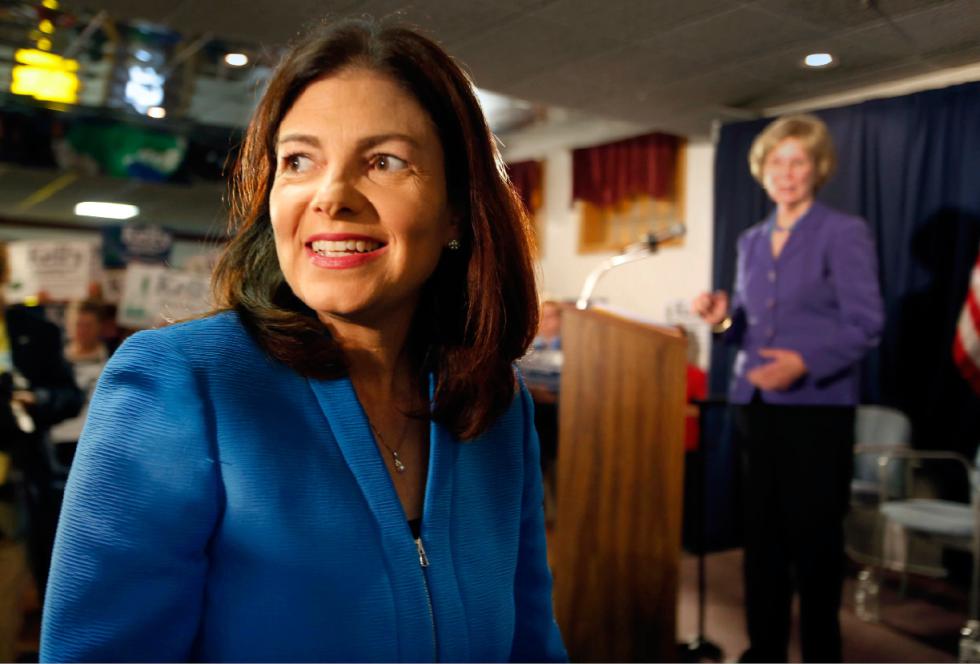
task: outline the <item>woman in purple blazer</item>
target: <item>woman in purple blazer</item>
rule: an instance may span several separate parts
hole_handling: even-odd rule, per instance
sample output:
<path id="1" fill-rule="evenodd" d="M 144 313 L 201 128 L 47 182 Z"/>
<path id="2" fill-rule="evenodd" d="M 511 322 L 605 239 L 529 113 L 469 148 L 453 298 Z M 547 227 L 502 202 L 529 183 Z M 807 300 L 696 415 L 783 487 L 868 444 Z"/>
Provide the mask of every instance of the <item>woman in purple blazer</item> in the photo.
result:
<path id="1" fill-rule="evenodd" d="M 750 169 L 775 204 L 774 212 L 739 236 L 735 290 L 730 302 L 726 292 L 704 293 L 694 300 L 694 309 L 728 342 L 738 346 L 730 392 L 744 463 L 746 616 L 750 646 L 741 661 L 787 661 L 793 589 L 800 597 L 802 655 L 805 661 L 842 661 L 839 616 L 843 570 L 842 519 L 847 509 L 854 443 L 854 409 L 859 397 L 859 362 L 877 342 L 884 322 L 874 246 L 865 221 L 814 201 L 815 192 L 830 176 L 836 163 L 832 141 L 824 123 L 813 116 L 799 115 L 775 120 L 756 139 L 749 154 Z"/>

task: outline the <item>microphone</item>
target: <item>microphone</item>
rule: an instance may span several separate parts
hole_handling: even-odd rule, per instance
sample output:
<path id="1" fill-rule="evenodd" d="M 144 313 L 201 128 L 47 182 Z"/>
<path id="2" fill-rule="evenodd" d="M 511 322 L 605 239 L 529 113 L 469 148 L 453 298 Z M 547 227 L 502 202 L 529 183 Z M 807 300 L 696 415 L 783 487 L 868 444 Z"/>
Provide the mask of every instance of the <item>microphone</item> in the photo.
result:
<path id="1" fill-rule="evenodd" d="M 605 261 L 596 268 L 588 275 L 576 304 L 576 308 L 582 310 L 587 309 L 590 305 L 591 296 L 599 280 L 608 270 L 652 256 L 662 244 L 686 234 L 686 228 L 684 224 L 678 222 L 657 233 L 647 233 L 638 241 L 627 246 L 624 252 Z"/>
<path id="2" fill-rule="evenodd" d="M 652 252 L 656 250 L 661 245 L 675 239 L 682 237 L 686 234 L 686 227 L 680 223 L 675 223 L 665 229 L 657 233 L 648 233 L 643 236 L 641 240 L 628 246 L 625 253 L 646 249 Z"/>

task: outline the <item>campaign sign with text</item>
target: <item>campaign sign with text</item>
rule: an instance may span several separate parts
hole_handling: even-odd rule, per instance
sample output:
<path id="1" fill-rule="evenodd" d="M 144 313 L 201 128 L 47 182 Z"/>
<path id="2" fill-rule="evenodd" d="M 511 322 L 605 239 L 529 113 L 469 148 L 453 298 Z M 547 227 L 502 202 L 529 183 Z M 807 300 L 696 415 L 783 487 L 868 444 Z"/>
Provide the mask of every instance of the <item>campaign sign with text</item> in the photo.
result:
<path id="1" fill-rule="evenodd" d="M 100 280 L 101 267 L 97 258 L 99 249 L 97 243 L 81 240 L 28 240 L 9 242 L 8 247 L 10 277 L 6 292 L 7 299 L 12 302 L 19 302 L 43 293 L 52 301 L 65 301 L 83 299 L 88 296 L 90 283 Z"/>
<path id="2" fill-rule="evenodd" d="M 210 275 L 190 273 L 165 267 L 133 263 L 127 268 L 121 301 L 118 307 L 117 320 L 119 325 L 131 328 L 150 328 L 203 313 L 210 309 Z"/>
<path id="3" fill-rule="evenodd" d="M 108 268 L 121 268 L 134 261 L 145 263 L 164 263 L 169 260 L 174 238 L 172 234 L 163 227 L 147 224 L 127 224 L 119 226 L 106 226 L 102 228 L 103 242 L 103 265 Z"/>

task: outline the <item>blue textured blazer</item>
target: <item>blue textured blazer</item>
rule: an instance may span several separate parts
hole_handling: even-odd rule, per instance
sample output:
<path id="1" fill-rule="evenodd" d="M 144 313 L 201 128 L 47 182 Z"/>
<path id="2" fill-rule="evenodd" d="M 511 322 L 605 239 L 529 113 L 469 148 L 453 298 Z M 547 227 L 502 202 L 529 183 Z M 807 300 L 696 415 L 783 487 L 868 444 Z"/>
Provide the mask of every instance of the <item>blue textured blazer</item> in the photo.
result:
<path id="1" fill-rule="evenodd" d="M 464 445 L 438 424 L 431 425 L 431 449 L 421 536 L 429 564 L 424 568 L 400 503 L 349 379 L 309 380 L 265 355 L 231 312 L 208 318 L 135 335 L 112 357 L 97 387 L 68 483 L 45 604 L 41 643 L 41 661 L 446 661 L 561 660 L 567 658 L 552 614 L 551 580 L 546 561 L 538 451 L 531 402 L 525 389 L 489 431 Z"/>

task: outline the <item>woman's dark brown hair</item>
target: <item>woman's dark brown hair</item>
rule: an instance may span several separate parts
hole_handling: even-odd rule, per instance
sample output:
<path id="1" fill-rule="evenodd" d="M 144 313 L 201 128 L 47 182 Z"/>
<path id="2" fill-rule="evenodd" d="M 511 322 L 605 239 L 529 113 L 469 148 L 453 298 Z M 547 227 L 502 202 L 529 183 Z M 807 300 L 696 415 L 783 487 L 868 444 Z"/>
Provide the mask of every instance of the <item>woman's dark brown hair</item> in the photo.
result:
<path id="1" fill-rule="evenodd" d="M 435 123 L 444 153 L 446 183 L 451 211 L 459 221 L 461 249 L 445 252 L 424 288 L 409 337 L 421 372 L 433 372 L 436 386 L 431 416 L 464 440 L 480 434 L 507 408 L 515 393 L 512 362 L 523 354 L 532 340 L 538 318 L 527 214 L 506 178 L 503 166 L 469 78 L 438 45 L 410 29 L 362 20 L 347 20 L 321 28 L 301 41 L 279 65 L 249 124 L 230 184 L 230 241 L 216 268 L 213 283 L 217 308 L 234 310 L 267 353 L 305 376 L 334 379 L 347 373 L 343 354 L 313 313 L 292 293 L 279 268 L 269 216 L 269 197 L 276 166 L 275 141 L 282 118 L 309 84 L 349 67 L 362 67 L 386 74 L 412 94 Z"/>

